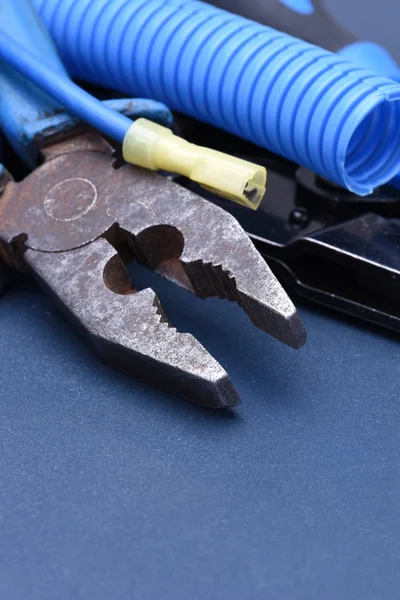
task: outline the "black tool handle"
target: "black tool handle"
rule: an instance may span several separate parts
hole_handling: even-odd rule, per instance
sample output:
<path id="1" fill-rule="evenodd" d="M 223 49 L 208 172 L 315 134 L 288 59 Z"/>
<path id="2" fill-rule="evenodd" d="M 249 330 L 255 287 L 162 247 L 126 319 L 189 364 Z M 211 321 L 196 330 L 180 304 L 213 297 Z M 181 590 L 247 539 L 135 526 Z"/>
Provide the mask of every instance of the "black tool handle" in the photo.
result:
<path id="1" fill-rule="evenodd" d="M 205 0 L 217 7 L 240 15 L 244 17 L 274 28 L 333 52 L 337 51 L 357 41 L 356 37 L 333 18 L 323 6 L 320 0 L 292 0 L 288 1 L 272 0 Z M 304 8 L 308 6 L 310 10 L 305 13 Z"/>

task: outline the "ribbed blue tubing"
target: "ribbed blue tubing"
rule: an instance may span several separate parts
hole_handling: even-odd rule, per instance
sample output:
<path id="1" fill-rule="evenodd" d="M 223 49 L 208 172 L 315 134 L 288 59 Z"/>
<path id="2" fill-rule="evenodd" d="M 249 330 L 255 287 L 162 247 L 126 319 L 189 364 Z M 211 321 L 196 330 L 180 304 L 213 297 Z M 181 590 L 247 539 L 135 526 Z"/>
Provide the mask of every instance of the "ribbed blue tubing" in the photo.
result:
<path id="1" fill-rule="evenodd" d="M 146 96 L 162 101 L 170 107 L 239 135 L 305 166 L 361 195 L 371 193 L 374 188 L 394 177 L 400 170 L 400 85 L 342 60 L 337 56 L 284 34 L 195 0 L 33 0 L 57 45 L 67 69 L 74 76 L 130 94 Z"/>

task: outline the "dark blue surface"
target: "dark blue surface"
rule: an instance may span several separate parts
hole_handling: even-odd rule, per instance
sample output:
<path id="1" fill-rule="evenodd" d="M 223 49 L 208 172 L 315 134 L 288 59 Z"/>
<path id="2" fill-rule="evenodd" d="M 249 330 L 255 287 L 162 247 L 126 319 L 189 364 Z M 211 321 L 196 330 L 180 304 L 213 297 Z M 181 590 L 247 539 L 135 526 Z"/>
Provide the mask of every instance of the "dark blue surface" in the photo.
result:
<path id="1" fill-rule="evenodd" d="M 217 413 L 201 409 L 147 387 L 103 365 L 82 342 L 35 285 L 20 278 L 14 282 L 0 303 L 0 401 L 0 598 L 7 600 L 65 600 L 80 598 L 99 600 L 267 600 L 398 600 L 400 585 L 400 529 L 399 432 L 400 346 L 397 337 L 329 313 L 300 308 L 310 339 L 305 349 L 295 352 L 256 330 L 236 306 L 215 300 L 200 301 L 170 286 L 161 286 L 160 296 L 168 315 L 183 330 L 191 330 L 226 367 L 245 402 L 236 412 Z M 377 18 L 392 5 L 388 0 L 380 3 Z M 343 9 L 356 10 L 362 2 L 342 3 Z"/>

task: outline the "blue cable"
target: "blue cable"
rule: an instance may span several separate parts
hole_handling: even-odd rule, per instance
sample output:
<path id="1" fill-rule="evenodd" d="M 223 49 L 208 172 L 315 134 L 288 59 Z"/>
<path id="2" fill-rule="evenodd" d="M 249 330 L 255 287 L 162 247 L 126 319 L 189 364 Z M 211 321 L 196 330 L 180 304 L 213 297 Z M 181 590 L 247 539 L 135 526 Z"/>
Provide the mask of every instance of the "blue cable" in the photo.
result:
<path id="1" fill-rule="evenodd" d="M 50 95 L 62 106 L 67 110 L 112 139 L 122 143 L 126 133 L 132 124 L 132 120 L 127 117 L 108 107 L 81 88 L 68 78 L 63 76 L 41 63 L 39 59 L 22 45 L 0 30 L 0 59 L 5 61 L 21 74 Z"/>

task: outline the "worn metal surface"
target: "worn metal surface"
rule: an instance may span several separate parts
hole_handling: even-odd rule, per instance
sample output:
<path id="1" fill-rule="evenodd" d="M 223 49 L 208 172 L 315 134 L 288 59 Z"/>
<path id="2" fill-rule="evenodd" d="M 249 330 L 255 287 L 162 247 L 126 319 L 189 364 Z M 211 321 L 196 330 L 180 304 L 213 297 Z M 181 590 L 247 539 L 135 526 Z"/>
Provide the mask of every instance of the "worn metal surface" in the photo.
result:
<path id="1" fill-rule="evenodd" d="M 106 361 L 151 384 L 181 396 L 193 402 L 214 407 L 233 406 L 241 402 L 227 374 L 219 364 L 192 335 L 178 332 L 167 323 L 163 316 L 155 293 L 149 289 L 134 293 L 132 288 L 121 295 L 113 292 L 105 284 L 103 276 L 109 262 L 115 255 L 115 250 L 106 240 L 101 238 L 93 243 L 73 251 L 53 254 L 27 250 L 25 258 L 40 280 L 72 318 L 89 341 Z"/>
<path id="2" fill-rule="evenodd" d="M 66 142 L 49 151 L 50 159 L 21 183 L 8 183 L 0 200 L 1 241 L 8 250 L 10 264 L 22 261 L 32 269 L 44 287 L 51 293 L 89 341 L 106 360 L 149 382 L 197 403 L 214 407 L 235 406 L 240 400 L 227 374 L 193 336 L 179 333 L 170 326 L 153 291 L 149 289 L 135 293 L 123 264 L 134 258 L 172 281 L 203 298 L 215 296 L 235 301 L 243 308 L 256 326 L 296 349 L 305 343 L 306 333 L 294 306 L 235 218 L 192 192 L 152 172 L 126 165 L 117 169 L 108 147 L 103 146 L 99 137 L 99 146 L 91 139 Z"/>

